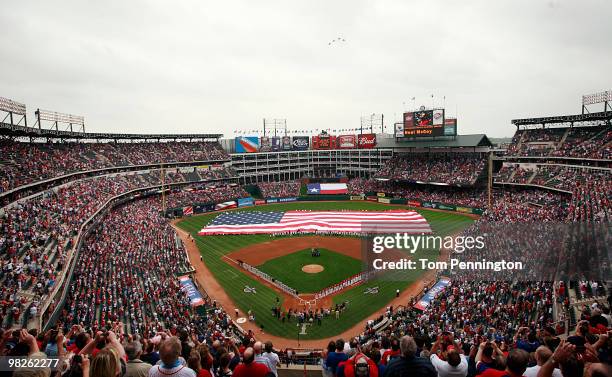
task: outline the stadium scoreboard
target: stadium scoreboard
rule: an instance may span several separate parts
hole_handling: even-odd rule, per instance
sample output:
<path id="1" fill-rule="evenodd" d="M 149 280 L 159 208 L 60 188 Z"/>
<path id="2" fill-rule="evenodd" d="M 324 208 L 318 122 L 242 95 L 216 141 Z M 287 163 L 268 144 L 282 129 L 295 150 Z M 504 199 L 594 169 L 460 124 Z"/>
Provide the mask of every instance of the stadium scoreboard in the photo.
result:
<path id="1" fill-rule="evenodd" d="M 396 123 L 395 128 L 395 136 L 399 138 L 436 137 L 437 136 L 457 136 L 457 120 L 453 118 L 445 118 L 445 109 L 427 109 L 423 108 L 412 112 L 407 112 L 403 114 L 403 122 Z"/>

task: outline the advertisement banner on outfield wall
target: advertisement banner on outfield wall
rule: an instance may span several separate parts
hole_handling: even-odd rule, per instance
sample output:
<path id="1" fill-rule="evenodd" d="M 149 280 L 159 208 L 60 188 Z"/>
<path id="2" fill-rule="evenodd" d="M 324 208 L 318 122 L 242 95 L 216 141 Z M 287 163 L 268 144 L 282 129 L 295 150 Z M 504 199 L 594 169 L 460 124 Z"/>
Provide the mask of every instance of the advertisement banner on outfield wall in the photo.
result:
<path id="1" fill-rule="evenodd" d="M 365 199 L 368 201 L 374 201 L 374 202 L 378 201 L 378 197 L 376 196 L 369 196 Z"/>
<path id="2" fill-rule="evenodd" d="M 371 149 L 375 147 L 376 145 L 376 134 L 360 134 L 362 135 L 358 135 L 358 148 L 363 149 Z"/>
<path id="3" fill-rule="evenodd" d="M 201 213 L 214 211 L 214 204 L 199 204 L 196 206 L 194 206 L 194 213 Z"/>
<path id="4" fill-rule="evenodd" d="M 235 208 L 237 207 L 237 203 L 234 201 L 227 201 L 229 202 L 225 202 L 217 204 L 216 204 L 214 208 L 216 211 L 221 210 L 233 208 Z"/>
<path id="5" fill-rule="evenodd" d="M 434 203 L 427 201 L 423 201 L 422 203 L 422 207 L 427 208 L 434 208 L 434 209 L 436 208 L 435 203 Z"/>
<path id="6" fill-rule="evenodd" d="M 355 201 L 361 201 L 365 199 L 365 196 L 363 195 L 360 195 L 356 196 L 350 196 L 350 200 Z"/>
<path id="7" fill-rule="evenodd" d="M 307 136 L 295 136 L 293 137 L 292 146 L 293 150 L 308 150 L 309 148 L 309 137 Z"/>
<path id="8" fill-rule="evenodd" d="M 252 206 L 254 205 L 254 201 L 253 198 L 249 197 L 247 198 L 240 198 L 237 200 L 238 206 L 239 207 Z"/>
<path id="9" fill-rule="evenodd" d="M 267 200 L 266 198 L 266 203 L 278 203 L 278 198 L 268 198 Z"/>
<path id="10" fill-rule="evenodd" d="M 296 197 L 286 197 L 284 198 L 278 198 L 278 202 L 291 202 L 296 201 L 299 199 Z"/>
<path id="11" fill-rule="evenodd" d="M 378 192 L 376 195 L 379 197 L 384 197 L 387 195 L 383 192 Z"/>
<path id="12" fill-rule="evenodd" d="M 261 205 L 266 204 L 266 201 L 264 200 L 255 200 L 254 203 L 256 205 Z"/>
<path id="13" fill-rule="evenodd" d="M 273 151 L 277 151 L 281 150 L 281 138 L 279 137 L 272 137 L 271 140 L 271 150 Z"/>
<path id="14" fill-rule="evenodd" d="M 282 139 L 282 150 L 286 150 L 284 151 L 291 150 L 292 148 L 291 136 L 283 136 Z"/>
<path id="15" fill-rule="evenodd" d="M 336 138 L 336 145 L 337 149 L 353 149 L 357 148 L 357 139 L 356 135 L 341 135 Z"/>
<path id="16" fill-rule="evenodd" d="M 472 209 L 470 208 L 457 206 L 456 209 L 457 212 L 467 213 L 471 214 L 472 213 Z"/>
<path id="17" fill-rule="evenodd" d="M 414 207 L 421 207 L 421 202 L 414 200 L 409 200 L 408 202 L 407 200 L 407 205 Z"/>
<path id="18" fill-rule="evenodd" d="M 450 211 L 454 211 L 456 210 L 456 206 L 452 205 L 449 205 L 441 203 L 437 203 L 437 205 L 438 209 L 443 210 Z"/>
<path id="19" fill-rule="evenodd" d="M 378 198 L 378 202 L 388 204 L 390 204 L 391 200 L 389 198 L 379 197 Z"/>

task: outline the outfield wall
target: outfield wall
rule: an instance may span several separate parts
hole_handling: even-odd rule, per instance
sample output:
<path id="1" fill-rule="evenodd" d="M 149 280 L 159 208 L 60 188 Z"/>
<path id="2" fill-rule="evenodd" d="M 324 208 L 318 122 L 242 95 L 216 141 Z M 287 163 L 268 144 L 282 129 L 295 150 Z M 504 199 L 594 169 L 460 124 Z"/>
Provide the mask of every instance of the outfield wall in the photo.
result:
<path id="1" fill-rule="evenodd" d="M 436 209 L 461 213 L 479 215 L 483 215 L 484 209 L 475 207 L 461 206 L 439 202 L 425 201 L 418 199 L 394 198 L 392 194 L 377 192 L 369 192 L 362 195 L 304 195 L 296 197 L 268 198 L 258 200 L 251 198 L 236 198 L 232 200 L 221 203 L 193 203 L 192 205 L 184 207 L 171 208 L 166 211 L 166 216 L 181 217 L 186 215 L 197 214 L 212 212 L 217 210 L 258 205 L 302 201 L 306 202 L 321 201 L 361 201 L 365 200 L 387 204 L 392 204 L 407 205 L 411 207 L 431 209 Z M 220 206 L 220 204 L 234 203 L 234 205 L 226 206 Z"/>

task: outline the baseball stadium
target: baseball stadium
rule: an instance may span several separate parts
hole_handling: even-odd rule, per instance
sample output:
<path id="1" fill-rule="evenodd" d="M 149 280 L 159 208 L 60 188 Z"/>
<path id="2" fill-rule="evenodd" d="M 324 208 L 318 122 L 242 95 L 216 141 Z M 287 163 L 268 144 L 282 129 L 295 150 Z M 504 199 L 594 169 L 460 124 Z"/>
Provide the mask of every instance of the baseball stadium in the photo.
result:
<path id="1" fill-rule="evenodd" d="M 548 112 L 549 99 L 523 92 L 532 106 L 528 117 L 509 100 L 505 105 L 516 116 L 496 119 L 497 126 L 477 123 L 446 103 L 448 98 L 428 94 L 372 115 L 349 114 L 354 122 L 304 125 L 294 118 L 267 118 L 263 108 L 256 119 L 242 119 L 244 126 L 229 128 L 217 122 L 200 122 L 201 133 L 181 132 L 181 125 L 165 117 L 159 128 L 133 127 L 105 128 L 106 119 L 94 120 L 82 113 L 97 99 L 72 97 L 71 113 L 43 109 L 65 97 L 41 81 L 36 97 L 15 89 L 8 74 L 0 82 L 0 328 L 0 372 L 16 376 L 125 377 L 404 376 L 427 377 L 612 377 L 612 233 L 612 90 L 557 91 L 562 105 L 556 114 Z M 339 36 L 325 46 L 338 50 L 351 41 Z M 109 119 L 120 119 L 122 108 L 104 110 Z M 208 104 L 192 111 L 208 116 L 216 110 Z M 171 102 L 153 105 L 167 112 Z M 238 99 L 250 94 L 237 91 L 230 93 Z M 217 101 L 233 101 L 222 94 Z"/>

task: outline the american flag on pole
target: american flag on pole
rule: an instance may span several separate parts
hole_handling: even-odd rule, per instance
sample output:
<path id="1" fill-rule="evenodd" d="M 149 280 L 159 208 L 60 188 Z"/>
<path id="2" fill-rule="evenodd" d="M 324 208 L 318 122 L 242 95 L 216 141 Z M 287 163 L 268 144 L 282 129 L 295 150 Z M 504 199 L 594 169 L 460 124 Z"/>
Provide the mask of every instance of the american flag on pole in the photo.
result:
<path id="1" fill-rule="evenodd" d="M 394 210 L 390 211 L 298 211 L 276 212 L 239 212 L 225 213 L 218 216 L 197 234 L 202 235 L 274 234 L 291 232 L 310 233 L 408 233 L 416 234 L 431 233 L 431 229 L 425 218 L 415 211 L 401 210 Z"/>

